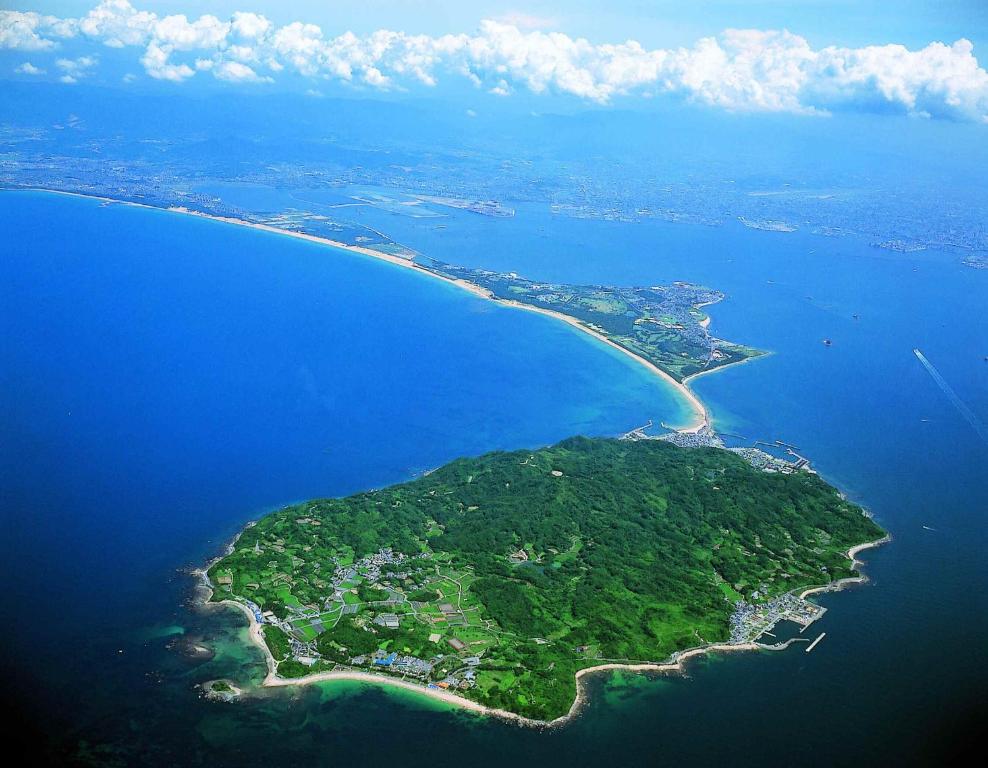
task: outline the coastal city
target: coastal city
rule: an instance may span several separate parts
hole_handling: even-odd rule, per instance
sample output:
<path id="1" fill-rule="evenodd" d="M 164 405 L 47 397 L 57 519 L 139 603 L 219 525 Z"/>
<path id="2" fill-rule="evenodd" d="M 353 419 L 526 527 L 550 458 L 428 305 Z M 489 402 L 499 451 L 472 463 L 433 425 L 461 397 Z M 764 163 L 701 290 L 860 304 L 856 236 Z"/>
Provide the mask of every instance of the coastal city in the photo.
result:
<path id="1" fill-rule="evenodd" d="M 377 248 L 410 254 L 415 251 L 392 241 L 380 228 L 365 225 L 352 215 L 355 206 L 375 208 L 394 215 L 424 218 L 441 226 L 445 210 L 458 210 L 493 219 L 514 217 L 522 207 L 540 206 L 555 217 L 629 223 L 653 220 L 715 228 L 735 224 L 780 235 L 807 231 L 830 238 L 858 237 L 878 250 L 911 253 L 928 250 L 955 254 L 962 263 L 976 265 L 988 255 L 988 229 L 984 225 L 985 198 L 974 206 L 918 179 L 892 193 L 879 180 L 831 178 L 824 171 L 807 168 L 789 177 L 762 178 L 755 166 L 748 181 L 741 172 L 725 178 L 717 165 L 668 158 L 662 173 L 628 162 L 598 165 L 577 157 L 557 161 L 510 156 L 496 149 L 468 155 L 434 140 L 421 146 L 412 139 L 384 163 L 356 127 L 340 126 L 341 135 L 327 144 L 321 137 L 307 137 L 304 157 L 287 164 L 261 135 L 253 137 L 249 151 L 229 146 L 230 158 L 218 158 L 178 129 L 163 126 L 129 142 L 92 120 L 69 112 L 56 121 L 8 122 L 0 126 L 0 186 L 45 188 L 144 203 L 159 207 L 186 206 L 207 214 L 285 225 L 357 244 L 358 237 Z M 288 194 L 258 196 L 258 203 L 231 202 L 223 190 L 237 187 Z"/>

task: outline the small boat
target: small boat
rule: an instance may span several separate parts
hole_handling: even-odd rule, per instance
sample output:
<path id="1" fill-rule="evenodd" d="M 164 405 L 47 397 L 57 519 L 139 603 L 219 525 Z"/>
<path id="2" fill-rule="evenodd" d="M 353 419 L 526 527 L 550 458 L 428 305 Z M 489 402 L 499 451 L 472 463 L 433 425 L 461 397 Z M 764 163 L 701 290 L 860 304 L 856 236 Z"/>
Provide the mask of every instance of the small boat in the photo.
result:
<path id="1" fill-rule="evenodd" d="M 825 346 L 832 346 L 832 340 L 828 338 L 824 338 L 822 342 Z"/>

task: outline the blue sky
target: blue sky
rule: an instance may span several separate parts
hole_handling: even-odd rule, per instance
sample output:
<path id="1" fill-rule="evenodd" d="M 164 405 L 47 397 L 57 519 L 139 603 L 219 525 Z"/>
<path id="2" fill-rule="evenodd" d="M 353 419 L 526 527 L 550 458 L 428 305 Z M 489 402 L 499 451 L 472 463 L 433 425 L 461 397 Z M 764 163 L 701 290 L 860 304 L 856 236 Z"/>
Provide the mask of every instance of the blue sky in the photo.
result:
<path id="1" fill-rule="evenodd" d="M 373 94 L 380 96 L 449 95 L 468 87 L 493 98 L 568 98 L 599 106 L 674 98 L 725 110 L 814 114 L 859 111 L 988 122 L 988 3 L 984 0 L 696 0 L 528 1 L 515 3 L 453 0 L 299 0 L 289 3 L 266 0 L 3 0 L 6 10 L 0 10 L 0 78 L 60 83 L 201 88 L 207 84 L 265 92 L 283 89 L 314 95 Z"/>
<path id="2" fill-rule="evenodd" d="M 523 0 L 514 3 L 495 0 L 293 0 L 287 3 L 268 0 L 156 0 L 134 4 L 162 15 L 177 13 L 226 17 L 239 10 L 254 10 L 281 24 L 299 20 L 315 22 L 330 34 L 350 30 L 363 34 L 384 27 L 428 35 L 471 31 L 481 19 L 518 15 L 555 21 L 553 27 L 574 36 L 584 36 L 595 42 L 617 42 L 633 37 L 649 47 L 689 45 L 700 37 L 715 34 L 728 27 L 786 28 L 807 38 L 814 46 L 836 45 L 857 46 L 894 41 L 916 48 L 934 40 L 950 42 L 965 36 L 979 48 L 988 47 L 988 2 L 981 0 L 614 0 Z M 94 4 L 92 0 L 3 0 L 2 7 L 39 11 L 60 16 L 85 14 Z"/>

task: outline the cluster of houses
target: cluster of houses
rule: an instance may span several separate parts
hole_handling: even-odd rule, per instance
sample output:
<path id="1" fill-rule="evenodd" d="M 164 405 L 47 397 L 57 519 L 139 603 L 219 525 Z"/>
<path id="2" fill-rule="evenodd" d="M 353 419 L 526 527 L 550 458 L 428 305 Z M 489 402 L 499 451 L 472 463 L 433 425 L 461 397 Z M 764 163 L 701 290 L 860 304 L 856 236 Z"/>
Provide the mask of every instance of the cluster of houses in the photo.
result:
<path id="1" fill-rule="evenodd" d="M 769 633 L 781 621 L 786 620 L 794 622 L 804 628 L 818 619 L 826 612 L 825 608 L 810 602 L 791 593 L 787 593 L 763 604 L 754 605 L 742 600 L 737 602 L 735 611 L 731 617 L 731 643 L 740 644 L 755 641 L 764 634 Z M 753 597 L 757 596 L 758 592 L 754 592 Z"/>
<path id="2" fill-rule="evenodd" d="M 809 462 L 805 457 L 799 456 L 790 450 L 794 460 L 780 458 L 756 447 L 732 447 L 727 449 L 740 457 L 753 467 L 762 471 L 789 474 L 804 469 L 809 469 Z M 709 426 L 705 426 L 694 432 L 672 432 L 653 437 L 645 433 L 643 428 L 636 429 L 624 435 L 624 439 L 635 440 L 659 439 L 684 448 L 714 447 L 725 448 L 725 444 Z"/>
<path id="3" fill-rule="evenodd" d="M 767 472 L 777 472 L 785 474 L 790 474 L 807 466 L 809 462 L 801 456 L 794 461 L 789 461 L 772 455 L 760 449 L 751 447 L 739 447 L 729 449 L 757 469 Z"/>
<path id="4" fill-rule="evenodd" d="M 346 586 L 360 580 L 364 583 L 386 589 L 387 579 L 405 580 L 416 567 L 409 560 L 430 558 L 430 552 L 411 556 L 385 548 L 350 565 L 335 564 L 332 595 L 326 599 L 323 610 L 343 604 L 343 614 L 357 613 L 359 605 L 345 603 L 343 594 L 353 588 Z M 322 659 L 314 640 L 307 640 L 297 625 L 307 624 L 321 633 L 324 628 L 319 620 L 320 610 L 313 606 L 287 606 L 289 617 L 280 620 L 272 611 L 264 611 L 249 599 L 246 603 L 258 623 L 278 626 L 289 637 L 291 657 L 303 665 L 312 666 Z M 408 676 L 427 682 L 432 678 L 434 668 L 446 658 L 442 653 L 427 659 L 379 650 L 372 654 L 356 656 L 348 662 L 355 667 L 370 667 L 379 671 Z M 479 655 L 460 658 L 456 669 L 441 680 L 429 682 L 430 688 L 467 690 L 475 685 L 476 668 L 482 663 Z M 442 617 L 435 621 L 444 621 L 449 626 L 467 626 L 467 621 L 462 611 L 451 603 L 445 602 L 437 605 Z M 390 629 L 399 629 L 401 614 L 385 610 L 377 613 L 372 620 L 375 625 Z M 388 588 L 388 598 L 374 603 L 375 609 L 384 609 L 405 601 L 405 596 L 400 592 Z M 468 651 L 468 645 L 457 637 L 447 637 L 446 641 L 456 654 Z M 428 638 L 435 644 L 444 639 L 442 635 L 435 633 Z M 406 570 L 395 569 L 406 563 Z M 379 582 L 385 577 L 385 585 Z"/>
<path id="5" fill-rule="evenodd" d="M 351 663 L 356 666 L 363 666 L 369 661 L 374 666 L 384 668 L 389 671 L 427 679 L 431 674 L 436 661 L 441 661 L 442 657 L 436 657 L 431 661 L 424 660 L 417 657 L 379 650 L 370 657 L 362 656 L 352 659 Z"/>
<path id="6" fill-rule="evenodd" d="M 442 654 L 438 654 L 427 660 L 413 656 L 378 650 L 374 654 L 354 657 L 350 663 L 354 666 L 370 666 L 379 670 L 414 677 L 424 681 L 429 680 L 435 667 L 444 661 L 446 657 Z M 466 690 L 476 685 L 476 669 L 481 663 L 481 656 L 475 655 L 459 659 L 460 666 L 440 680 L 429 683 L 429 688 Z M 454 638 L 450 642 L 451 646 L 455 640 L 463 649 L 467 646 Z"/>

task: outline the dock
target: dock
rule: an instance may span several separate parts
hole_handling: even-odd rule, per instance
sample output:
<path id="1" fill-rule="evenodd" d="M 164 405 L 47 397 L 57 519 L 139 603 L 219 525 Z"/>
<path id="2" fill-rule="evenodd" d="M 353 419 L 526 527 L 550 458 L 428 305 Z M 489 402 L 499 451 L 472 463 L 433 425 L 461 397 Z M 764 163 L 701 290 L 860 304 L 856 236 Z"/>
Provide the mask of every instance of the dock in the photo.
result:
<path id="1" fill-rule="evenodd" d="M 622 435 L 622 439 L 632 440 L 652 439 L 645 431 L 653 426 L 653 422 L 650 418 L 646 424 L 635 428 Z M 666 429 L 670 429 L 664 424 L 660 425 Z"/>
<path id="2" fill-rule="evenodd" d="M 825 636 L 827 632 L 822 632 L 805 650 L 806 654 L 807 653 L 811 652 L 814 648 Z"/>

